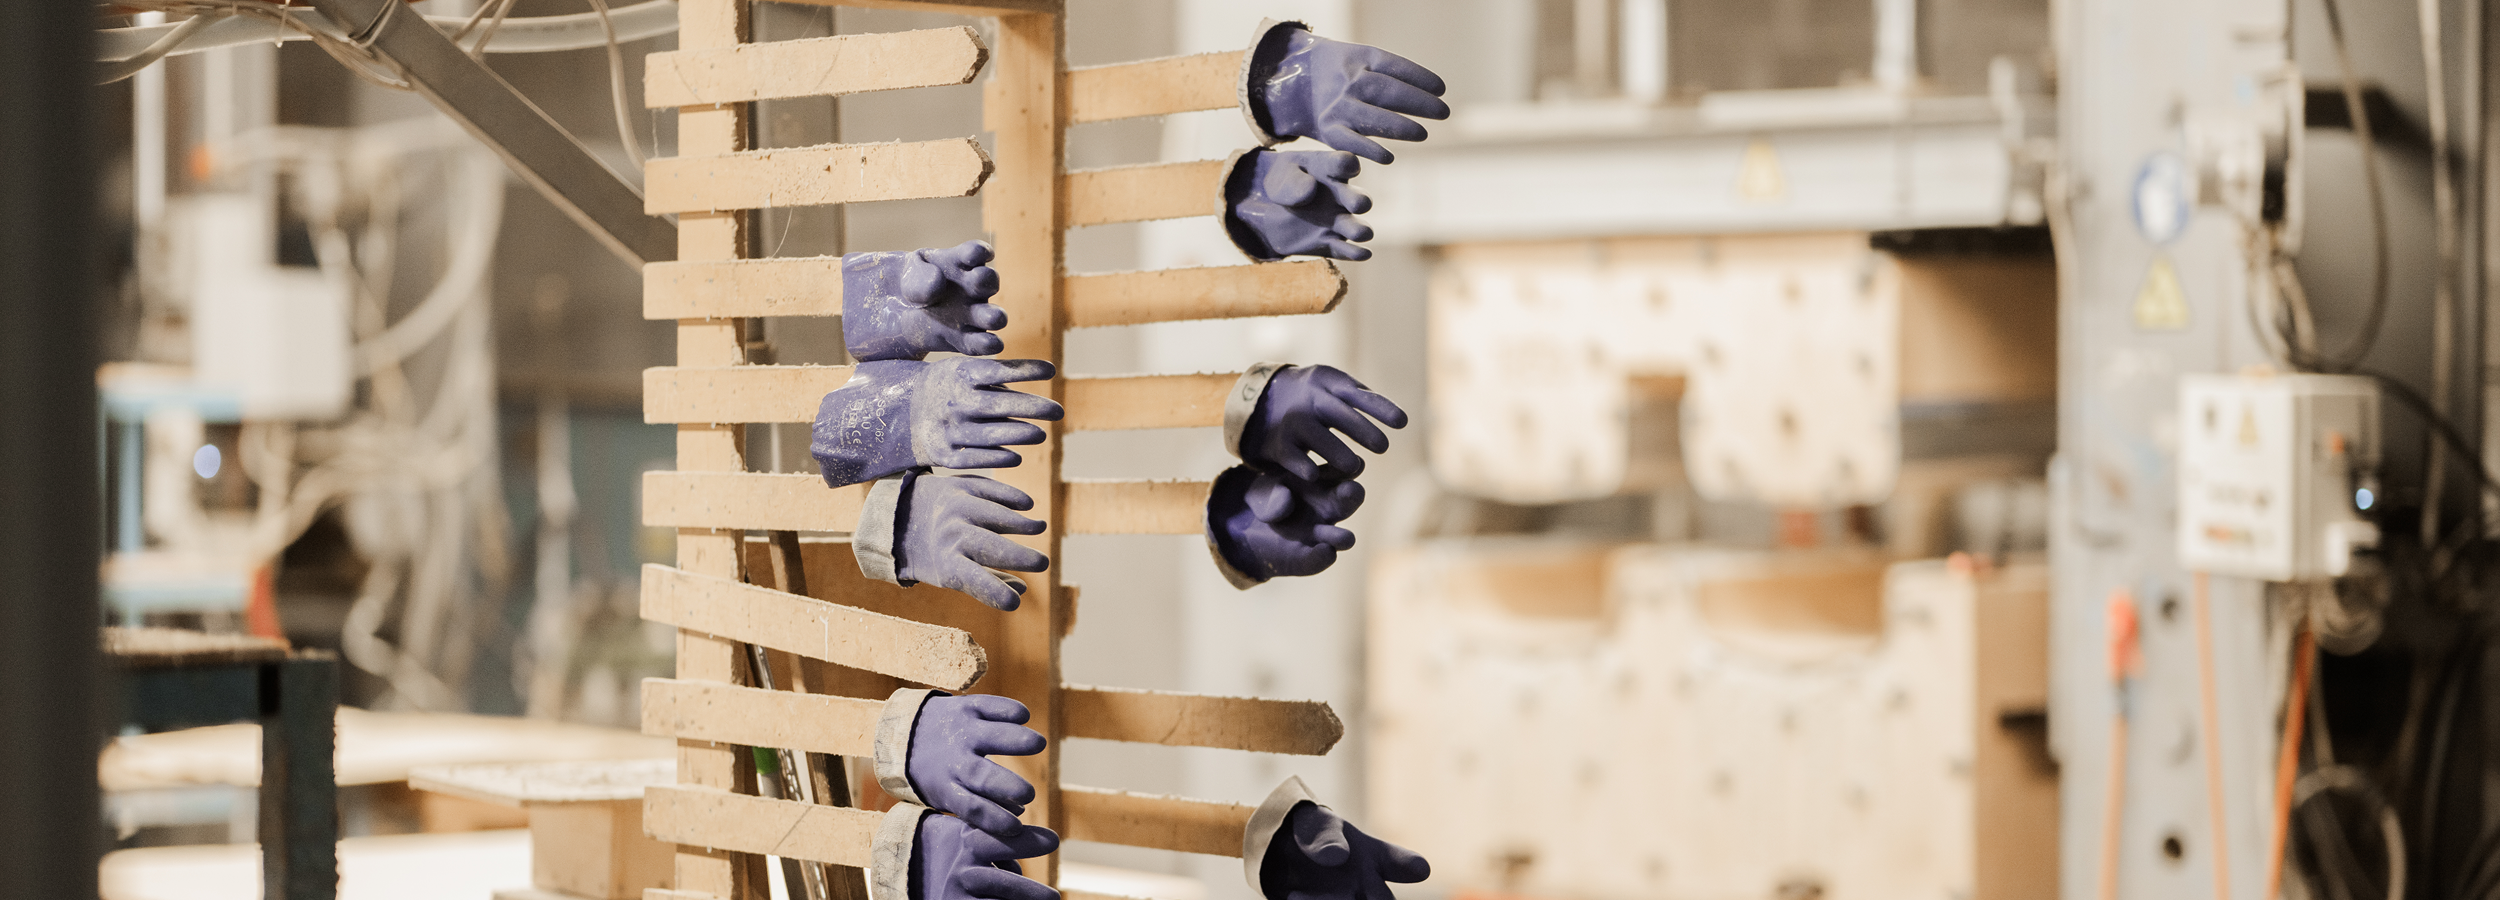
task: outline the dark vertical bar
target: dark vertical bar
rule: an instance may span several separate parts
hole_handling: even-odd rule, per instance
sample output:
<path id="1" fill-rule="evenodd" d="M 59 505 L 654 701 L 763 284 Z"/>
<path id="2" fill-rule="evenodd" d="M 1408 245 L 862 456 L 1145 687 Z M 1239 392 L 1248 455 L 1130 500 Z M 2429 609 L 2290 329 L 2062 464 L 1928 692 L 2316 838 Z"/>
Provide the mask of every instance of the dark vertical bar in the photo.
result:
<path id="1" fill-rule="evenodd" d="M 338 884 L 336 848 L 338 825 L 334 761 L 338 676 L 336 656 L 320 652 L 307 652 L 263 668 L 261 731 L 263 742 L 263 767 L 259 806 L 259 831 L 263 860 L 264 897 L 268 900 L 334 900 Z"/>
<path id="2" fill-rule="evenodd" d="M 92 31 L 98 24 L 96 5 L 68 0 L 0 1 L 0 898 L 95 897 L 103 838 L 96 761 L 104 731 L 99 640 L 100 497 L 96 429 L 97 301 L 100 264 L 95 227 Z"/>

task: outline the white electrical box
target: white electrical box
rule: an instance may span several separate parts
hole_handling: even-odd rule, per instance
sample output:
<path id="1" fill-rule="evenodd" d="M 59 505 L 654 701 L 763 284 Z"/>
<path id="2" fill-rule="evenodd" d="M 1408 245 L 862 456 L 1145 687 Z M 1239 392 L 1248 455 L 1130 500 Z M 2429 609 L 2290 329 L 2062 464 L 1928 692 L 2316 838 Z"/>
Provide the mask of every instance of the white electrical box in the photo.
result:
<path id="1" fill-rule="evenodd" d="M 2190 570 L 2276 581 L 2291 581 L 2338 576 L 2349 570 L 2354 550 L 2376 546 L 2378 534 L 2371 520 L 2381 439 L 2377 385 L 2367 377 L 2315 375 L 2246 376 L 2188 375 L 2181 382 L 2178 454 L 2178 554 L 2181 565 Z"/>

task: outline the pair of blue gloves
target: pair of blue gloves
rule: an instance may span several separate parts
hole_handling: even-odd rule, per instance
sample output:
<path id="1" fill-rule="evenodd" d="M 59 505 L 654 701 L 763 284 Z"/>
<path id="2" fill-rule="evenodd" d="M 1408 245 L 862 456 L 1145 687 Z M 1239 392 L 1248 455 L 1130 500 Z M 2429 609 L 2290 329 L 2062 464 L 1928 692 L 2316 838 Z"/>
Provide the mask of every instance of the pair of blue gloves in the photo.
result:
<path id="1" fill-rule="evenodd" d="M 882 846 L 880 855 L 904 857 L 902 886 L 882 877 L 880 900 L 1057 900 L 1057 891 L 1023 876 L 1018 861 L 1057 850 L 1060 838 L 1048 828 L 1024 824 L 1017 818 L 1036 795 L 1030 783 L 987 757 L 1040 753 L 1047 739 L 1024 725 L 1030 713 L 1022 704 L 1005 697 L 898 690 L 880 724 L 878 775 L 889 791 L 908 802 L 895 811 L 911 828 L 907 851 Z M 1416 883 L 1429 876 L 1429 864 L 1414 852 L 1368 835 L 1310 797 L 1297 779 L 1289 779 L 1252 818 L 1243 842 L 1256 887 L 1270 900 L 1390 900 L 1386 883 Z M 901 767 L 892 766 L 891 735 L 909 734 Z"/>
<path id="2" fill-rule="evenodd" d="M 1028 420 L 1056 421 L 1065 414 L 1058 402 L 1010 389 L 1009 384 L 1050 380 L 1057 372 L 1048 360 L 995 360 L 1004 343 L 992 332 L 1006 325 L 1006 312 L 988 301 L 1000 287 L 988 244 L 974 240 L 950 249 L 848 254 L 843 258 L 845 342 L 856 363 L 851 380 L 823 399 L 813 425 L 811 451 L 830 487 L 875 481 L 854 545 L 867 574 L 900 584 L 926 582 L 963 592 L 997 609 L 1012 610 L 1020 604 L 1022 583 L 993 570 L 1039 572 L 1049 565 L 1047 556 L 1004 536 L 1041 534 L 1045 524 L 1017 513 L 1033 508 L 1033 499 L 1014 487 L 978 475 L 935 475 L 929 468 L 986 469 L 1019 466 L 1022 457 L 1006 447 L 1040 443 L 1045 434 Z M 963 354 L 934 361 L 924 357 L 939 351 Z"/>
<path id="3" fill-rule="evenodd" d="M 1412 118 L 1446 119 L 1451 109 L 1440 98 L 1447 88 L 1440 76 L 1406 58 L 1375 47 L 1319 37 L 1298 21 L 1265 24 L 1246 62 L 1241 93 L 1250 122 L 1265 146 L 1297 138 L 1310 138 L 1331 147 L 1331 151 L 1254 150 L 1236 156 L 1227 172 L 1225 225 L 1236 246 L 1256 260 L 1271 261 L 1297 255 L 1360 261 L 1372 254 L 1356 244 L 1371 239 L 1372 230 L 1355 217 L 1371 209 L 1371 199 L 1349 185 L 1362 166 L 1357 157 L 1388 165 L 1394 156 L 1374 138 L 1421 142 L 1428 131 Z"/>
<path id="4" fill-rule="evenodd" d="M 1234 586 L 1244 589 L 1279 576 L 1311 576 L 1332 566 L 1338 554 L 1355 546 L 1355 534 L 1339 525 L 1359 508 L 1366 494 L 1356 479 L 1365 463 L 1343 437 L 1375 453 L 1388 449 L 1388 437 L 1373 420 L 1393 428 L 1404 428 L 1409 418 L 1396 404 L 1340 370 L 1326 366 L 1262 366 L 1246 373 L 1237 385 L 1234 401 L 1250 400 L 1246 415 L 1227 414 L 1228 437 L 1243 463 L 1220 474 L 1212 486 L 1206 515 L 1207 537 L 1221 571 Z"/>

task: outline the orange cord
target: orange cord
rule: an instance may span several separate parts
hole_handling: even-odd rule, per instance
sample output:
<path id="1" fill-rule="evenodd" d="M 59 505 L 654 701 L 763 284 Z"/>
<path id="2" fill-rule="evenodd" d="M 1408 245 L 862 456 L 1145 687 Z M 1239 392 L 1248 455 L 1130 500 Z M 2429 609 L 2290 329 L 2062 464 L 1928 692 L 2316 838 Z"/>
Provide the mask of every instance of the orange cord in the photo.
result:
<path id="1" fill-rule="evenodd" d="M 2272 900 L 2280 889 L 2293 796 L 2298 773 L 2299 748 L 2303 735 L 2306 709 L 2314 659 L 2314 638 L 2305 620 L 2296 633 L 2293 651 L 2293 672 L 2286 702 L 2285 723 L 2277 764 L 2274 808 L 2275 814 L 2267 864 L 2267 888 L 2260 900 Z"/>
<path id="2" fill-rule="evenodd" d="M 2140 622 L 2132 595 L 2123 588 L 2112 591 L 2106 609 L 2110 674 L 2115 702 L 2111 726 L 2108 775 L 2106 783 L 2100 869 L 2100 900 L 2116 900 L 2118 893 L 2119 848 L 2122 835 L 2123 802 L 2127 771 L 2128 721 L 2128 681 L 2140 667 Z"/>
<path id="3" fill-rule="evenodd" d="M 2192 573 L 2192 602 L 2198 641 L 2201 705 L 2200 722 L 2202 750 L 2206 766 L 2213 849 L 2211 855 L 2217 900 L 2231 900 L 2223 765 L 2220 750 L 2220 736 L 2208 575 L 2200 571 Z"/>

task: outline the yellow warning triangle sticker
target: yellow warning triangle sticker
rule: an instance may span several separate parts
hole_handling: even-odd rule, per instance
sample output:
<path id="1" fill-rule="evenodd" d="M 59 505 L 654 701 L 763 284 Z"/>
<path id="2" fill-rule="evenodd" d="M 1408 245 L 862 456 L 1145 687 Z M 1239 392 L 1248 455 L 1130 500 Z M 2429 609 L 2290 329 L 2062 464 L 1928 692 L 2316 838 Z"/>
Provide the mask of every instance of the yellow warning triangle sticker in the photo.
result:
<path id="1" fill-rule="evenodd" d="M 1739 195 L 1747 202 L 1775 202 L 1785 197 L 1785 180 L 1777 153 L 1768 138 L 1756 137 L 1748 145 L 1742 158 L 1737 185 Z"/>
<path id="2" fill-rule="evenodd" d="M 2253 414 L 2253 409 L 2243 407 L 2238 429 L 2237 440 L 2241 445 L 2253 447 L 2259 443 L 2260 437 L 2257 424 Z"/>
<path id="3" fill-rule="evenodd" d="M 2148 269 L 2133 305 L 2133 318 L 2137 328 L 2145 330 L 2181 330 L 2188 326 L 2189 311 L 2182 286 L 2174 267 L 2166 255 L 2157 253 Z"/>

